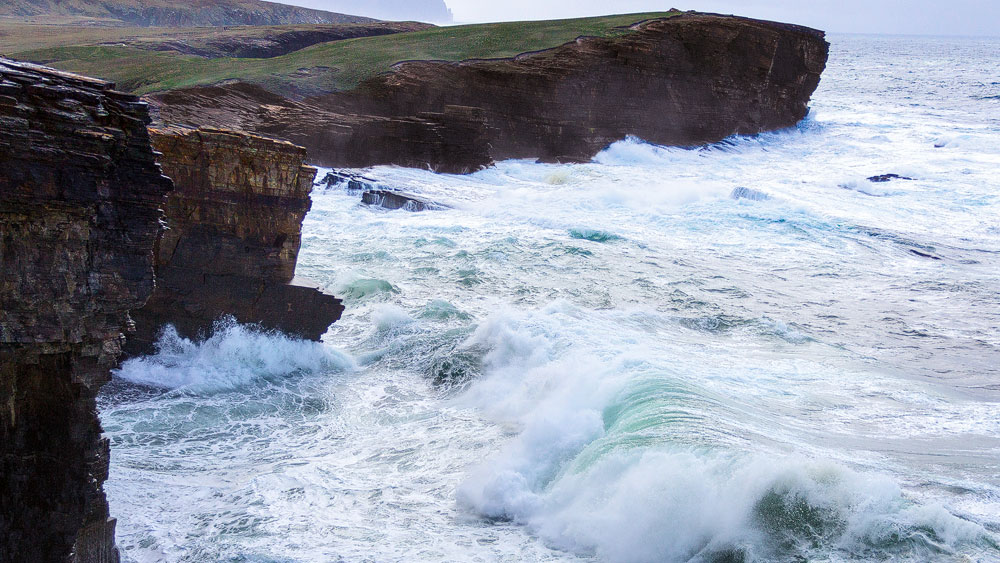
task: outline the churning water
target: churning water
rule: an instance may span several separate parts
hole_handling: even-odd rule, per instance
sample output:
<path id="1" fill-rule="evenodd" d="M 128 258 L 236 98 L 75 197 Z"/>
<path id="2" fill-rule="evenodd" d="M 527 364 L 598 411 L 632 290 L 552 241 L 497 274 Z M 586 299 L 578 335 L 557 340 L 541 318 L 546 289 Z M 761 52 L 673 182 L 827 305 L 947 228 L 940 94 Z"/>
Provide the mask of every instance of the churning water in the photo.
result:
<path id="1" fill-rule="evenodd" d="M 342 189 L 316 191 L 297 272 L 346 300 L 347 312 L 320 343 L 307 343 L 224 322 L 213 339 L 195 344 L 165 333 L 159 355 L 127 362 L 101 398 L 102 419 L 114 446 L 108 491 L 125 560 L 132 561 L 699 561 L 1000 561 L 1000 40 L 834 36 L 831 61 L 808 120 L 793 130 L 690 150 L 655 147 L 633 139 L 614 144 L 587 165 L 545 165 L 516 160 L 467 177 L 385 167 L 365 172 L 382 182 L 452 206 L 415 214 L 367 207 Z M 873 183 L 867 177 L 889 173 L 912 178 Z"/>

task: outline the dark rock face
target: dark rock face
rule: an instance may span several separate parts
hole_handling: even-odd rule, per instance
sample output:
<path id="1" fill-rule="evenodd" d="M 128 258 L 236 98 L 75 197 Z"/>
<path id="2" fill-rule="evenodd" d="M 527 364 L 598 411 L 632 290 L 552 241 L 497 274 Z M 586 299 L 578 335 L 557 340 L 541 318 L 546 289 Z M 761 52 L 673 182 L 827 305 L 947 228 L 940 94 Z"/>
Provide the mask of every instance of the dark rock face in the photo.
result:
<path id="1" fill-rule="evenodd" d="M 146 105 L 132 96 L 115 92 L 109 83 L 0 59 L 0 406 L 0 561 L 117 562 L 114 527 L 102 487 L 107 475 L 110 452 L 96 413 L 95 396 L 116 364 L 131 309 L 141 307 L 153 289 L 153 245 L 159 233 L 163 198 L 171 185 L 156 165 L 146 126 L 149 120 Z"/>
<path id="2" fill-rule="evenodd" d="M 318 105 L 313 100 L 294 101 L 272 93 L 258 86 L 244 83 L 236 83 L 177 90 L 147 97 L 156 107 L 161 122 L 189 125 L 209 123 L 216 127 L 247 131 L 288 141 L 306 147 L 312 160 L 325 167 L 361 168 L 377 164 L 392 164 L 447 173 L 469 173 L 491 164 L 489 128 L 482 110 L 475 108 L 448 106 L 439 112 L 422 112 L 416 115 L 393 117 L 345 113 Z"/>
<path id="3" fill-rule="evenodd" d="M 167 200 L 165 211 L 168 228 L 156 245 L 157 287 L 145 307 L 133 312 L 137 330 L 126 346 L 130 354 L 149 352 L 162 326 L 173 323 L 181 336 L 192 338 L 209 333 L 215 320 L 230 315 L 244 323 L 255 323 L 316 341 L 343 312 L 341 301 L 308 286 L 291 284 L 301 240 L 301 224 L 311 205 L 310 194 L 316 169 L 303 165 L 305 149 L 283 142 L 236 132 L 213 129 L 151 130 L 155 148 L 163 153 L 160 159 L 165 174 L 173 179 L 176 187 Z"/>
<path id="4" fill-rule="evenodd" d="M 829 51 L 823 32 L 797 26 L 726 16 L 691 14 L 642 22 L 618 37 L 582 38 L 552 49 L 503 60 L 474 60 L 457 63 L 418 61 L 400 63 L 393 72 L 370 79 L 353 90 L 291 101 L 245 83 L 179 90 L 152 97 L 164 121 L 176 123 L 215 123 L 286 139 L 306 147 L 317 164 L 333 167 L 364 167 L 381 163 L 460 173 L 473 171 L 505 158 L 535 158 L 551 162 L 585 162 L 608 145 L 631 134 L 657 144 L 687 146 L 716 142 L 734 134 L 749 135 L 793 126 L 806 115 L 808 101 L 819 82 Z"/>
<path id="5" fill-rule="evenodd" d="M 913 178 L 903 176 L 893 173 L 888 173 L 890 174 L 885 174 L 873 176 L 868 178 L 869 181 L 873 183 L 885 183 L 894 180 L 913 180 Z"/>
<path id="6" fill-rule="evenodd" d="M 349 191 L 354 191 L 373 190 L 377 189 L 375 185 L 376 181 L 361 175 L 343 172 L 334 170 L 326 174 L 323 179 L 316 183 L 317 187 L 321 185 L 328 189 L 338 186 L 343 186 L 343 188 Z"/>

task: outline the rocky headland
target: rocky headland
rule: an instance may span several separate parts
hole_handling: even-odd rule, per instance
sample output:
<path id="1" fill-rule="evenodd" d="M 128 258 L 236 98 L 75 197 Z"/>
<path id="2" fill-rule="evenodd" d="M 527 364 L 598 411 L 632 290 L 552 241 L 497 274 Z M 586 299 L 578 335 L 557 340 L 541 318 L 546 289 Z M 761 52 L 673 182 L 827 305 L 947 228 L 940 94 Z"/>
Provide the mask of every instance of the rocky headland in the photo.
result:
<path id="1" fill-rule="evenodd" d="M 134 96 L 115 91 L 110 83 L 0 58 L 0 364 L 0 561 L 117 562 L 114 527 L 102 486 L 109 472 L 109 442 L 103 436 L 94 401 L 125 346 L 134 353 L 148 350 L 162 324 L 174 324 L 183 336 L 207 334 L 216 319 L 225 316 L 317 340 L 344 310 L 339 300 L 292 281 L 315 169 L 304 165 L 304 148 L 231 130 L 149 129 L 148 106 Z"/>
<path id="2" fill-rule="evenodd" d="M 507 158 L 534 158 L 548 162 L 585 162 L 609 144 L 631 135 L 659 144 L 691 146 L 793 126 L 802 119 L 825 66 L 828 48 L 822 32 L 797 26 L 720 15 L 670 13 L 641 19 L 625 16 L 533 24 L 546 41 L 529 43 L 513 24 L 423 30 L 387 29 L 392 35 L 325 42 L 300 50 L 298 41 L 312 42 L 316 35 L 271 36 L 250 59 L 215 58 L 214 53 L 235 53 L 251 42 L 167 44 L 163 52 L 148 44 L 60 46 L 30 52 L 42 60 L 65 55 L 67 65 L 91 65 L 130 75 L 128 88 L 148 91 L 158 124 L 149 130 L 150 108 L 134 95 L 119 92 L 106 82 L 0 58 L 0 453 L 0 561 L 117 562 L 113 524 L 102 488 L 108 472 L 109 455 L 94 401 L 124 347 L 133 355 L 150 351 L 163 324 L 173 324 L 186 338 L 206 335 L 221 316 L 317 340 L 344 310 L 341 302 L 293 279 L 315 169 L 304 162 L 341 168 L 391 164 L 466 174 Z M 329 181 L 365 186 L 366 204 L 417 211 L 441 206 L 345 175 Z M 500 34 L 505 46 L 470 58 L 468 49 Z M 405 53 L 444 53 L 455 60 L 406 60 Z M 183 51 L 193 45 L 216 49 L 203 54 Z"/>
<path id="3" fill-rule="evenodd" d="M 0 561 L 34 561 L 117 562 L 114 527 L 102 487 L 108 473 L 109 447 L 98 420 L 95 398 L 118 359 L 131 309 L 140 308 L 154 289 L 153 245 L 161 230 L 161 201 L 172 185 L 157 166 L 147 130 L 147 105 L 132 96 L 114 91 L 108 83 L 0 59 L 0 407 Z"/>
<path id="4" fill-rule="evenodd" d="M 224 316 L 317 341 L 344 310 L 339 300 L 302 283 L 292 283 L 301 239 L 302 222 L 311 205 L 310 196 L 317 169 L 304 165 L 306 150 L 293 144 L 237 132 L 213 129 L 174 129 L 151 129 L 153 144 L 164 172 L 176 183 L 164 206 L 168 228 L 155 244 L 156 288 L 146 305 L 132 313 L 137 331 L 128 339 L 127 350 L 130 354 L 150 352 L 161 327 L 172 323 L 181 336 L 192 338 L 210 334 L 214 322 Z"/>
<path id="5" fill-rule="evenodd" d="M 810 96 L 817 87 L 827 59 L 828 45 L 822 32 L 804 27 L 730 16 L 682 14 L 639 22 L 621 33 L 606 37 L 582 37 L 556 47 L 500 60 L 404 61 L 348 90 L 299 99 L 273 92 L 261 85 L 240 82 L 181 89 L 149 95 L 164 123 L 209 123 L 289 140 L 306 147 L 315 163 L 336 168 L 391 164 L 459 173 L 475 171 L 503 158 L 535 158 L 548 162 L 584 162 L 611 143 L 631 135 L 663 145 L 693 146 L 718 141 L 732 135 L 751 135 L 792 126 L 805 117 Z"/>

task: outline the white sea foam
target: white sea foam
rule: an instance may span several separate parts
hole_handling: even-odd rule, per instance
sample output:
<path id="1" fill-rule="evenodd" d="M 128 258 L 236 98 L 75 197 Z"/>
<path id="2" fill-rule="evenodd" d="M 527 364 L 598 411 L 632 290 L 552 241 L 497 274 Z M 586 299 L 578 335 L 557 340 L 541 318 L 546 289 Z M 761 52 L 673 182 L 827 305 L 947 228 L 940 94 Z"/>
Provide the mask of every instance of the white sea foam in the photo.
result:
<path id="1" fill-rule="evenodd" d="M 258 379 L 278 377 L 300 372 L 314 372 L 333 369 L 347 370 L 353 368 L 353 361 L 347 356 L 321 343 L 298 340 L 279 333 L 238 324 L 233 319 L 216 322 L 212 336 L 200 342 L 180 337 L 173 326 L 166 326 L 157 342 L 157 354 L 129 359 L 113 374 L 117 377 L 137 384 L 173 389 L 181 388 L 198 392 L 230 389 L 244 385 Z"/>
<path id="2" fill-rule="evenodd" d="M 453 207 L 425 213 L 374 212 L 345 190 L 316 191 L 305 224 L 297 271 L 346 301 L 347 310 L 320 346 L 238 328 L 202 345 L 168 337 L 162 354 L 126 364 L 122 377 L 180 389 L 163 394 L 132 388 L 103 402 L 104 426 L 114 444 L 109 492 L 125 561 L 442 561 L 500 560 L 727 561 L 997 560 L 1000 524 L 997 399 L 1000 311 L 1000 184 L 1000 120 L 983 90 L 983 71 L 995 63 L 996 41 L 834 36 L 833 52 L 809 118 L 794 129 L 692 149 L 661 148 L 633 138 L 614 144 L 589 164 L 565 165 L 512 161 L 463 177 L 385 166 L 362 171 L 380 182 Z M 359 357 L 360 367 L 340 377 L 348 365 L 331 345 Z M 866 178 L 889 172 L 917 179 L 874 184 Z M 769 195 L 767 200 L 731 199 L 739 187 Z"/>
<path id="3" fill-rule="evenodd" d="M 890 477 L 860 473 L 840 464 L 787 456 L 778 459 L 706 446 L 692 447 L 653 441 L 638 449 L 634 441 L 647 431 L 625 432 L 615 428 L 608 415 L 668 420 L 671 411 L 687 409 L 682 397 L 661 413 L 647 404 L 663 389 L 673 384 L 669 379 L 646 379 L 634 372 L 650 351 L 624 352 L 621 340 L 564 349 L 560 344 L 578 339 L 591 324 L 582 321 L 583 312 L 563 302 L 529 315 L 498 313 L 482 324 L 466 345 L 485 347 L 488 370 L 458 401 L 472 403 L 496 420 L 518 430 L 517 437 L 472 472 L 457 491 L 459 505 L 487 518 L 510 520 L 527 526 L 554 548 L 621 562 L 710 560 L 725 553 L 743 553 L 752 560 L 784 559 L 799 554 L 838 552 L 843 557 L 864 556 L 884 550 L 898 550 L 917 557 L 953 552 L 967 544 L 992 540 L 983 526 L 960 519 L 938 505 L 916 505 Z M 802 338 L 781 322 L 768 321 L 775 330 L 794 339 Z M 638 403 L 619 402 L 629 393 L 643 398 Z M 692 369 L 682 359 L 680 369 Z"/>

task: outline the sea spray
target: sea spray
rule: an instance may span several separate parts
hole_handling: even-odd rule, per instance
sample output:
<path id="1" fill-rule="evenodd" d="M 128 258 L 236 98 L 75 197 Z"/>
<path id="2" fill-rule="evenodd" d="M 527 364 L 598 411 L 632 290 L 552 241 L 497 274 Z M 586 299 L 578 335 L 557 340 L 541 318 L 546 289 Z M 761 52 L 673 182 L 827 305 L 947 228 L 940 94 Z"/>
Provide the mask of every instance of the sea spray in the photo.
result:
<path id="1" fill-rule="evenodd" d="M 230 389 L 247 384 L 258 378 L 275 378 L 299 372 L 314 372 L 333 369 L 353 369 L 353 362 L 349 357 L 322 344 L 294 339 L 280 333 L 239 324 L 231 318 L 215 322 L 212 335 L 201 342 L 180 337 L 175 328 L 167 324 L 156 344 L 157 351 L 154 355 L 130 359 L 114 372 L 114 376 L 133 383 L 171 389 L 183 389 L 194 392 L 204 392 Z"/>
<path id="2" fill-rule="evenodd" d="M 554 548 L 611 561 L 633 562 L 722 560 L 735 554 L 747 561 L 783 560 L 834 553 L 845 559 L 888 553 L 918 559 L 956 552 L 964 546 L 989 546 L 994 538 L 981 526 L 954 516 L 939 505 L 919 505 L 905 496 L 893 478 L 876 474 L 862 474 L 841 464 L 812 461 L 794 456 L 772 458 L 731 447 L 736 443 L 696 428 L 714 423 L 708 413 L 719 413 L 724 398 L 710 399 L 713 393 L 684 375 L 670 376 L 671 369 L 641 360 L 648 354 L 628 348 L 629 335 L 576 347 L 566 343 L 588 334 L 584 315 L 621 327 L 619 315 L 580 310 L 565 303 L 558 303 L 532 314 L 497 313 L 481 325 L 466 344 L 487 347 L 485 375 L 458 399 L 460 404 L 471 402 L 495 420 L 518 429 L 517 437 L 473 471 L 457 490 L 458 505 L 484 517 L 523 524 Z M 686 435 L 688 428 L 701 435 Z"/>
<path id="3" fill-rule="evenodd" d="M 1000 126 L 983 72 L 995 65 L 996 40 L 831 36 L 833 55 L 808 120 L 791 130 L 691 149 L 660 148 L 634 139 L 613 144 L 592 163 L 562 165 L 513 160 L 470 175 L 444 175 L 389 166 L 357 172 L 451 207 L 431 214 L 376 212 L 344 189 L 314 193 L 297 270 L 337 296 L 349 294 L 348 309 L 320 344 L 359 359 L 356 370 L 333 366 L 249 377 L 217 390 L 145 388 L 118 377 L 101 400 L 104 427 L 113 443 L 109 493 L 124 561 L 554 561 L 558 560 L 669 561 L 997 561 L 1000 421 L 996 416 L 1000 313 L 1000 189 L 996 179 Z M 891 172 L 918 179 L 881 186 L 887 197 L 841 187 Z M 222 348 L 202 348 L 213 371 L 234 363 Z M 767 200 L 731 199 L 739 186 L 769 195 Z M 616 235 L 604 241 L 573 237 L 573 231 Z M 290 353 L 290 365 L 313 353 L 304 348 Z"/>

